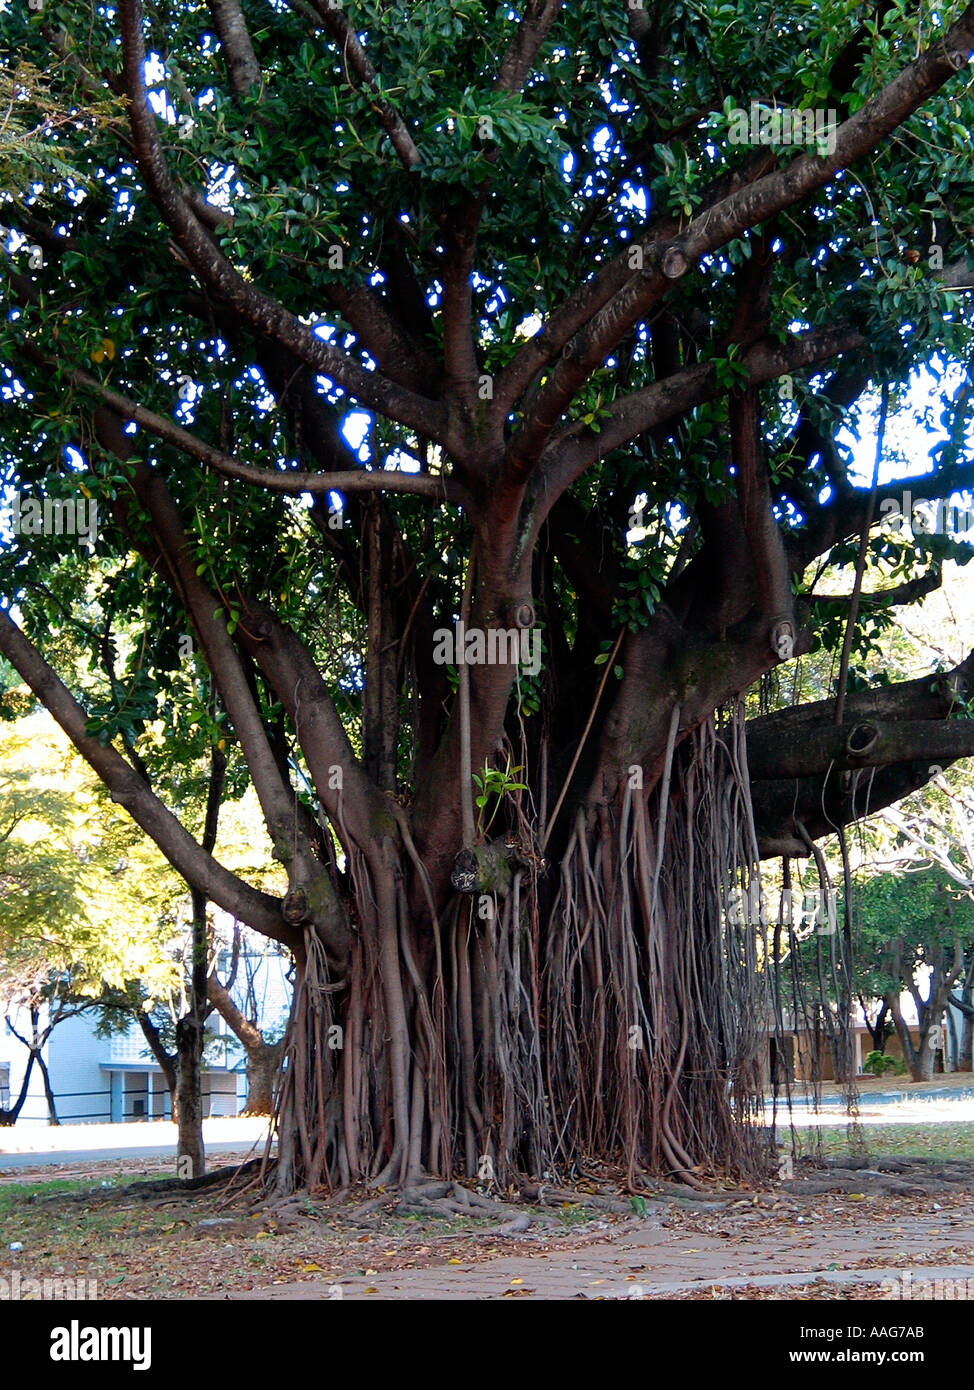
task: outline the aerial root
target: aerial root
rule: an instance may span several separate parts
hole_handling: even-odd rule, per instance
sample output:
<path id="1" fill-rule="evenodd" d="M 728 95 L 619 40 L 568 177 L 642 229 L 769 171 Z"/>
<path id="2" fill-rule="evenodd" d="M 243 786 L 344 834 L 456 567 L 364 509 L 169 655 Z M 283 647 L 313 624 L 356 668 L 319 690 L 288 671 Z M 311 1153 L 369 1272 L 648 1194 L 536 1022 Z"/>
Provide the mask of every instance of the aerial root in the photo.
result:
<path id="1" fill-rule="evenodd" d="M 625 1201 L 615 1197 L 578 1191 L 543 1183 L 522 1185 L 520 1191 L 523 1199 L 537 1206 L 560 1206 L 571 1205 L 588 1206 L 594 1209 L 616 1214 L 632 1214 L 634 1209 L 631 1201 Z"/>

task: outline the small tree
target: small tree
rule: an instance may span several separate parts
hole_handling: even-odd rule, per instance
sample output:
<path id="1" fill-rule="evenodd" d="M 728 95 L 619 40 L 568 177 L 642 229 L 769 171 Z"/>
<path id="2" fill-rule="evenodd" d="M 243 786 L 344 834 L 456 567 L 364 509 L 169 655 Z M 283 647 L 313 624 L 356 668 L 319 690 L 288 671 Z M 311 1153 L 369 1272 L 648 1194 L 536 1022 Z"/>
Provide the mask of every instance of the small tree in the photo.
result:
<path id="1" fill-rule="evenodd" d="M 929 1080 L 933 1074 L 941 1023 L 953 990 L 964 971 L 964 947 L 974 942 L 974 901 L 956 889 L 944 872 L 938 869 L 883 874 L 866 881 L 859 900 L 860 924 L 857 949 L 860 979 L 868 981 L 867 990 L 882 999 L 892 1019 L 905 1060 L 914 1080 Z M 903 1016 L 900 997 L 904 991 L 912 998 L 918 1019 L 916 1042 Z"/>
<path id="2" fill-rule="evenodd" d="M 56 1106 L 43 1051 L 56 1025 L 88 1008 L 106 986 L 120 988 L 126 978 L 139 974 L 149 988 L 162 986 L 170 971 L 155 928 L 168 883 L 176 881 L 149 845 L 114 807 L 61 733 L 49 719 L 21 713 L 12 724 L 0 724 L 0 1000 L 12 1032 L 29 1051 L 22 1087 L 16 1102 L 0 1114 L 0 1124 L 13 1124 L 23 1109 L 34 1064 L 42 1073 L 51 1123 L 57 1123 Z M 26 1034 L 13 1025 L 14 1010 L 25 1009 L 31 1026 Z"/>
<path id="3" fill-rule="evenodd" d="M 70 976 L 62 976 L 40 967 L 21 968 L 19 973 L 0 963 L 0 997 L 7 999 L 5 1020 L 11 1034 L 28 1049 L 28 1057 L 19 1093 L 13 1104 L 7 1109 L 0 1108 L 0 1127 L 13 1126 L 19 1117 L 27 1098 L 32 1070 L 35 1062 L 42 1075 L 50 1125 L 59 1125 L 56 1101 L 43 1051 L 57 1024 L 81 1012 L 81 1006 L 71 1002 Z M 29 1017 L 29 1031 L 25 1035 L 14 1026 L 12 1015 L 25 1010 Z"/>

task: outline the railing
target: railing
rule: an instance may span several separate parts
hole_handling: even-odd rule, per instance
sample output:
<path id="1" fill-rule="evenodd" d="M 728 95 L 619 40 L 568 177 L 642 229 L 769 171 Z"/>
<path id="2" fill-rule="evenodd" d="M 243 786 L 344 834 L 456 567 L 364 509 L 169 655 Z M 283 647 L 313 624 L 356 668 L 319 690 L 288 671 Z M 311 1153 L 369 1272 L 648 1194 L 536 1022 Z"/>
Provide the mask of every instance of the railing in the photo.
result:
<path id="1" fill-rule="evenodd" d="M 111 1089 L 105 1090 L 54 1094 L 55 1107 L 58 1119 L 63 1124 L 85 1119 L 113 1123 Z M 121 1101 L 121 1113 L 117 1122 L 150 1121 L 171 1118 L 171 1099 L 167 1088 L 162 1082 L 150 1091 L 147 1087 L 123 1091 L 116 1094 Z M 49 1119 L 49 1112 L 44 1094 L 30 1094 L 17 1120 L 45 1124 Z M 63 1109 L 64 1102 L 89 1099 L 96 1098 L 104 1102 L 104 1107 L 83 1110 Z M 237 1103 L 237 1092 L 214 1091 L 202 1099 L 208 1113 L 215 1101 L 230 1099 Z M 140 1112 L 133 1113 L 131 1101 L 144 1099 L 146 1103 Z M 162 1105 L 161 1113 L 146 1113 L 151 1096 L 154 1111 L 157 1102 Z M 165 1114 L 168 1106 L 170 1114 Z"/>
<path id="2" fill-rule="evenodd" d="M 64 1122 L 89 1119 L 112 1122 L 110 1089 L 91 1092 L 65 1093 L 54 1093 L 55 1106 L 59 1121 Z M 18 1119 L 46 1122 L 50 1116 L 44 1096 L 33 1095 L 29 1097 Z M 73 1110 L 68 1113 L 62 1112 L 62 1102 L 69 1100 L 96 1097 L 104 1099 L 107 1108 L 81 1112 Z M 127 1090 L 122 1093 L 122 1111 L 125 1119 L 161 1119 L 165 1116 L 134 1115 L 130 1112 L 129 1099 L 146 1097 L 147 1102 L 150 1094 L 148 1087 L 136 1090 Z M 153 1097 L 162 1097 L 164 1106 L 169 1099 L 168 1090 L 156 1089 L 151 1093 Z M 40 1114 L 28 1113 L 31 1101 L 44 1112 Z"/>

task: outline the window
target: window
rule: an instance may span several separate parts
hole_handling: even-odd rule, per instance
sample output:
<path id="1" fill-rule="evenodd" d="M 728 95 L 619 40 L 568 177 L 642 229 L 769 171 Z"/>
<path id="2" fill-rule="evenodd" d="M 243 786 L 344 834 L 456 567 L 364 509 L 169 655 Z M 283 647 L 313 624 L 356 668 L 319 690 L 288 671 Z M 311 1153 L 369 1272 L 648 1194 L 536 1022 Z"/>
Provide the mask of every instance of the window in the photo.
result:
<path id="1" fill-rule="evenodd" d="M 0 1109 L 8 1109 L 10 1104 L 9 1089 L 9 1063 L 0 1063 Z"/>

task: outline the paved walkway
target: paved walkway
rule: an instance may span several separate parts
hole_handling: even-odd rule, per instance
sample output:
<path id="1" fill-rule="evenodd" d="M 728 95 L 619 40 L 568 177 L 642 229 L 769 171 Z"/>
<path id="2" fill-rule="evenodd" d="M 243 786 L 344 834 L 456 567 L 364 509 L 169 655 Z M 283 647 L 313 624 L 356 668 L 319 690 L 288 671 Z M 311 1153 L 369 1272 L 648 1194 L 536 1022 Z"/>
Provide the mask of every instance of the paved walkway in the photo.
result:
<path id="1" fill-rule="evenodd" d="M 849 1286 L 849 1298 L 855 1298 L 855 1285 L 901 1278 L 908 1267 L 914 1283 L 931 1278 L 972 1280 L 965 1288 L 974 1294 L 974 1203 L 965 1206 L 904 1218 L 894 1226 L 874 1226 L 865 1212 L 861 1227 L 798 1223 L 797 1214 L 748 1233 L 746 1214 L 714 1220 L 715 1235 L 665 1227 L 657 1221 L 630 1221 L 602 1239 L 566 1250 L 544 1250 L 542 1235 L 534 1251 L 522 1237 L 519 1253 L 489 1259 L 368 1273 L 356 1270 L 336 1280 L 272 1285 L 230 1297 L 299 1300 L 338 1298 L 358 1300 L 457 1300 L 529 1297 L 544 1299 L 614 1299 L 677 1293 L 716 1287 L 729 1291 L 747 1285 L 778 1287 L 801 1285 L 820 1279 Z M 879 1267 L 861 1269 L 867 1259 Z"/>

